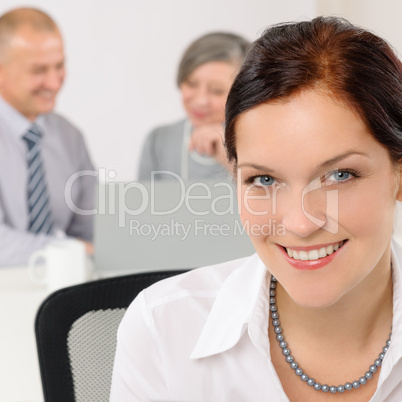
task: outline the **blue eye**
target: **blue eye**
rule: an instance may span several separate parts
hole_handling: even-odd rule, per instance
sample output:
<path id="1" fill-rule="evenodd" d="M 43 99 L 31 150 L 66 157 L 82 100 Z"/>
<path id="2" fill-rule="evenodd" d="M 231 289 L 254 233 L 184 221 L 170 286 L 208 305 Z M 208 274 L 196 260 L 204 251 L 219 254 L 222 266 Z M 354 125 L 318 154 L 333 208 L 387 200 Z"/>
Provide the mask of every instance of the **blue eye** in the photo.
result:
<path id="1" fill-rule="evenodd" d="M 346 172 L 343 172 L 341 171 L 334 174 L 335 180 L 339 181 L 343 181 L 349 179 L 350 177 L 350 173 Z"/>
<path id="2" fill-rule="evenodd" d="M 254 178 L 253 183 L 254 185 L 261 186 L 271 186 L 275 183 L 275 179 L 270 176 L 264 175 L 262 176 L 258 176 Z"/>
<path id="3" fill-rule="evenodd" d="M 330 173 L 328 173 L 328 175 L 326 179 L 327 184 L 336 183 L 341 183 L 349 181 L 353 179 L 354 178 L 359 177 L 359 174 L 357 172 L 344 170 L 337 170 Z"/>

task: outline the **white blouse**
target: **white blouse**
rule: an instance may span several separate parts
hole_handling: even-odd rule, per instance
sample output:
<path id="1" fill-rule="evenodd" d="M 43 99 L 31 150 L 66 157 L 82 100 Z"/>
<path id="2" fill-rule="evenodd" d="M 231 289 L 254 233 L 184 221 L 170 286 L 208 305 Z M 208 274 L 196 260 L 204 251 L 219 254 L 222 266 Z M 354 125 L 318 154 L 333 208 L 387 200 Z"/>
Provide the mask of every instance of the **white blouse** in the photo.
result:
<path id="1" fill-rule="evenodd" d="M 270 359 L 270 350 L 267 329 L 269 306 L 269 290 L 268 271 L 256 254 L 247 258 L 198 269 L 159 282 L 140 293 L 127 311 L 119 329 L 110 401 L 209 402 L 269 402 L 289 401 L 283 389 Z M 401 281 L 402 249 L 394 242 L 392 246 L 394 294 L 392 342 L 383 362 L 376 392 L 371 402 L 402 402 L 402 310 Z"/>

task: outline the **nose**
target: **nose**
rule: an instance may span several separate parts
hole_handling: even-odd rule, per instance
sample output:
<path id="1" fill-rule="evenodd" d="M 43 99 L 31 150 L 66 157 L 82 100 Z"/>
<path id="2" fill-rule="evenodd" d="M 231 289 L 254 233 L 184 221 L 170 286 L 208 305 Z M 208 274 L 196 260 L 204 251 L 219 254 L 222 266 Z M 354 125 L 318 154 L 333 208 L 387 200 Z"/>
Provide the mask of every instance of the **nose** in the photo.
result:
<path id="1" fill-rule="evenodd" d="M 290 232 L 300 237 L 305 238 L 312 235 L 316 231 L 320 229 L 331 229 L 333 222 L 329 217 L 327 213 L 326 202 L 326 192 L 318 189 L 305 187 L 282 195 L 280 204 L 278 199 L 278 210 L 282 223 L 285 227 L 287 232 Z"/>
<path id="2" fill-rule="evenodd" d="M 64 74 L 65 76 L 64 70 L 56 69 L 52 69 L 47 72 L 46 77 L 44 84 L 45 88 L 49 90 L 52 90 L 57 92 L 61 87 L 64 79 Z"/>
<path id="3" fill-rule="evenodd" d="M 209 101 L 209 95 L 207 90 L 203 87 L 199 87 L 194 94 L 194 96 L 193 100 L 195 105 L 200 106 L 204 106 L 208 105 Z"/>

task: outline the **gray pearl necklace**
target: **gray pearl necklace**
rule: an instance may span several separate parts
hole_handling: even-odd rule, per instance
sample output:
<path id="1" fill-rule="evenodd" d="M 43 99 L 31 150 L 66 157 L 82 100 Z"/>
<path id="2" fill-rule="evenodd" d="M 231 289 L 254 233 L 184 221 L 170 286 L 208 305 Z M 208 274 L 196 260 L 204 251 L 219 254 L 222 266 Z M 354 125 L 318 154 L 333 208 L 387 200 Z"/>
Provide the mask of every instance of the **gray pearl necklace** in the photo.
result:
<path id="1" fill-rule="evenodd" d="M 352 382 L 348 382 L 342 385 L 336 386 L 329 386 L 326 384 L 322 385 L 306 374 L 303 371 L 299 366 L 297 362 L 295 362 L 287 343 L 284 339 L 284 335 L 280 326 L 279 316 L 276 304 L 276 292 L 277 280 L 271 275 L 270 292 L 270 309 L 273 326 L 277 341 L 278 341 L 287 362 L 294 371 L 296 375 L 300 377 L 301 381 L 305 382 L 309 386 L 313 387 L 316 391 L 329 392 L 334 394 L 337 393 L 343 393 L 345 390 L 350 391 L 354 389 L 357 389 L 362 385 L 366 384 L 373 376 L 373 375 L 381 365 L 385 355 L 391 343 L 391 332 L 386 343 L 378 357 L 374 362 L 374 364 L 370 365 L 369 370 L 358 380 Z"/>

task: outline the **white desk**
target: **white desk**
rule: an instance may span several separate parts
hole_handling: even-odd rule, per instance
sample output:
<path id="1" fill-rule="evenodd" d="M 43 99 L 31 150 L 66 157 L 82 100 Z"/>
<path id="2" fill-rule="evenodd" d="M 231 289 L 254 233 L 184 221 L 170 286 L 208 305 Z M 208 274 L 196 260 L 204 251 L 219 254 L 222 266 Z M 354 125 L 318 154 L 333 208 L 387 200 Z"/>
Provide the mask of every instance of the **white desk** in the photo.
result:
<path id="1" fill-rule="evenodd" d="M 0 267 L 0 390 L 0 402 L 43 402 L 43 397 L 34 330 L 34 323 L 37 311 L 41 303 L 49 294 L 45 286 L 33 283 L 28 274 L 27 266 Z M 88 259 L 87 266 L 89 279 L 95 279 L 92 264 Z"/>
<path id="2" fill-rule="evenodd" d="M 34 321 L 38 307 L 47 295 L 46 287 L 34 284 L 30 279 L 26 267 L 18 267 L 6 268 L 0 267 L 0 376 L 1 380 L 0 393 L 0 402 L 41 402 L 43 399 L 34 332 Z"/>

